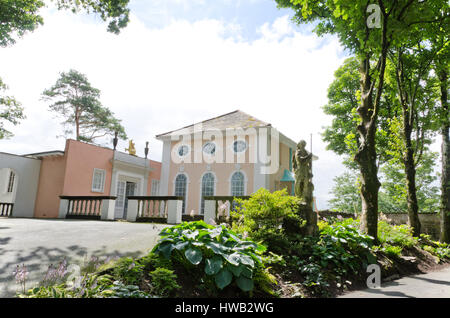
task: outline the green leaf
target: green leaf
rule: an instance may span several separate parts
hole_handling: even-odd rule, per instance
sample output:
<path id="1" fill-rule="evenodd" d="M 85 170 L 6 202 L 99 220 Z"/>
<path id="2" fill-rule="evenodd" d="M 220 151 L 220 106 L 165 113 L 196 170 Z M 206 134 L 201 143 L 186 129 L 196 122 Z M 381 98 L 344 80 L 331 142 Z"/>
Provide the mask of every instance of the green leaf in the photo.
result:
<path id="1" fill-rule="evenodd" d="M 243 264 L 250 266 L 252 268 L 253 268 L 255 264 L 254 263 L 253 259 L 249 256 L 244 254 L 240 254 L 240 262 Z"/>
<path id="2" fill-rule="evenodd" d="M 222 269 L 215 277 L 215 282 L 217 286 L 219 289 L 223 289 L 231 283 L 233 275 L 226 269 Z"/>
<path id="3" fill-rule="evenodd" d="M 190 243 L 188 242 L 180 242 L 178 243 L 173 247 L 177 250 L 182 250 Z"/>
<path id="4" fill-rule="evenodd" d="M 221 257 L 216 256 L 210 259 L 206 259 L 205 272 L 208 275 L 214 275 L 218 273 L 222 268 L 222 262 L 223 264 Z"/>
<path id="5" fill-rule="evenodd" d="M 240 289 L 245 292 L 249 292 L 249 291 L 253 290 L 254 286 L 253 280 L 243 276 L 240 277 L 236 279 L 236 281 L 237 284 Z"/>
<path id="6" fill-rule="evenodd" d="M 225 259 L 231 264 L 237 266 L 241 263 L 241 255 L 238 253 L 234 253 L 232 254 L 227 255 L 229 254 L 224 255 Z"/>
<path id="7" fill-rule="evenodd" d="M 173 243 L 167 242 L 163 244 L 160 244 L 158 247 L 159 252 L 160 252 L 168 259 L 170 259 L 171 254 L 174 247 Z"/>
<path id="8" fill-rule="evenodd" d="M 193 265 L 197 265 L 201 262 L 202 258 L 202 252 L 197 248 L 189 248 L 185 251 L 185 255 L 189 262 L 193 264 Z"/>
<path id="9" fill-rule="evenodd" d="M 246 266 L 242 266 L 242 271 L 241 275 L 242 275 L 248 278 L 252 278 L 253 276 L 253 271 L 249 268 Z"/>
<path id="10" fill-rule="evenodd" d="M 245 266 L 244 265 L 234 266 L 230 264 L 227 267 L 227 269 L 231 272 L 232 272 L 235 277 L 239 277 L 241 275 L 242 271 Z"/>

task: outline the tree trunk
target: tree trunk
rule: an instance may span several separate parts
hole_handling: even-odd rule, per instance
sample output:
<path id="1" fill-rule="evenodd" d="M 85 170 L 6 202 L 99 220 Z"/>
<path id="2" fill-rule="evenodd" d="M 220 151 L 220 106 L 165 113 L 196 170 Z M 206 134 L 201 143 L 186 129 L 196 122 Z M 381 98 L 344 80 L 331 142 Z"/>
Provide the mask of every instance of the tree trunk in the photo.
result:
<path id="1" fill-rule="evenodd" d="M 376 162 L 377 158 L 375 144 L 376 122 L 376 114 L 374 115 L 372 80 L 370 74 L 370 59 L 367 55 L 361 62 L 360 68 L 361 80 L 361 105 L 357 108 L 362 122 L 358 125 L 358 131 L 360 146 L 355 156 L 355 161 L 359 164 L 361 175 L 361 190 L 360 188 L 362 203 L 361 231 L 377 239 L 378 207 L 378 192 L 380 187 L 380 183 L 377 176 L 378 171 Z"/>
<path id="2" fill-rule="evenodd" d="M 441 103 L 443 111 L 444 122 L 441 129 L 442 141 L 442 164 L 441 187 L 441 226 L 440 241 L 443 242 L 450 243 L 450 162 L 449 164 L 450 156 L 450 149 L 449 130 L 450 126 L 449 122 L 448 99 L 448 74 L 447 70 L 442 70 L 439 74 L 441 97 Z"/>
<path id="3" fill-rule="evenodd" d="M 420 236 L 421 226 L 420 220 L 418 214 L 418 205 L 416 191 L 416 170 L 414 158 L 414 152 L 412 148 L 411 137 L 411 128 L 408 123 L 408 111 L 404 115 L 404 140 L 406 148 L 404 156 L 404 164 L 406 177 L 407 195 L 408 219 L 408 224 L 413 230 L 413 236 Z"/>

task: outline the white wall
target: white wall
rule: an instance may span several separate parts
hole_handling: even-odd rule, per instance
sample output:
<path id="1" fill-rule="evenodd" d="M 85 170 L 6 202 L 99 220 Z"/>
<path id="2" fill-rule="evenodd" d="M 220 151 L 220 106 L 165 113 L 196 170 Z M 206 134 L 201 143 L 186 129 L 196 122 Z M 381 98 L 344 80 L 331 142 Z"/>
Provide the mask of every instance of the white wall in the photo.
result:
<path id="1" fill-rule="evenodd" d="M 25 158 L 20 156 L 4 153 L 0 153 L 0 171 L 5 171 L 9 172 L 9 170 L 1 168 L 5 168 L 12 169 L 16 175 L 15 185 L 16 189 L 13 212 L 13 217 L 33 217 L 36 197 L 38 185 L 41 161 L 36 159 Z M 3 175 L 0 176 L 0 192 L 6 191 L 6 188 L 1 185 L 9 180 L 9 173 L 4 182 Z"/>

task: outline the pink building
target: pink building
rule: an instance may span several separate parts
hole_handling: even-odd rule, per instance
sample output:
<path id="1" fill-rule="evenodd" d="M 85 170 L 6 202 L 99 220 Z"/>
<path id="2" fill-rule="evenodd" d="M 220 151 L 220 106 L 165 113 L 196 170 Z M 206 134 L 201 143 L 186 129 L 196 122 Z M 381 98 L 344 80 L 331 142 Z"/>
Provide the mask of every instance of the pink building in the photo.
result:
<path id="1" fill-rule="evenodd" d="M 53 151 L 26 155 L 22 157 L 41 161 L 39 176 L 33 216 L 39 218 L 58 218 L 60 203 L 60 196 L 111 196 L 118 197 L 115 201 L 115 219 L 121 219 L 126 218 L 127 208 L 126 196 L 155 196 L 159 194 L 159 183 L 161 167 L 161 163 L 107 148 L 69 139 L 66 142 L 65 151 Z"/>
<path id="2" fill-rule="evenodd" d="M 262 188 L 274 191 L 287 188 L 289 193 L 293 194 L 294 184 L 292 158 L 297 146 L 296 142 L 279 132 L 269 124 L 239 110 L 209 119 L 199 123 L 158 135 L 157 139 L 163 142 L 163 154 L 161 174 L 161 195 L 176 196 L 184 197 L 183 214 L 203 215 L 205 211 L 205 203 L 204 196 L 248 196 Z"/>

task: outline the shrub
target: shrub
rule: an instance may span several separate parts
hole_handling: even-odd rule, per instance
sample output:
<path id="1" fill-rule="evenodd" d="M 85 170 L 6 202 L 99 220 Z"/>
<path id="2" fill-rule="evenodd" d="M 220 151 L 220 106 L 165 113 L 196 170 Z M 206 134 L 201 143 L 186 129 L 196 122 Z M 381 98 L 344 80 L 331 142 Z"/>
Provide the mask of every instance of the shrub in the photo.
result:
<path id="1" fill-rule="evenodd" d="M 174 264 L 179 264 L 192 273 L 199 275 L 206 281 L 215 284 L 219 289 L 223 289 L 229 285 L 234 281 L 239 288 L 244 291 L 252 291 L 254 286 L 253 280 L 253 276 L 256 269 L 263 266 L 260 255 L 265 251 L 265 247 L 257 244 L 249 240 L 244 239 L 236 233 L 222 225 L 216 227 L 209 225 L 202 221 L 197 221 L 166 228 L 160 233 L 161 238 L 152 251 L 172 260 Z"/>
<path id="2" fill-rule="evenodd" d="M 152 287 L 152 293 L 153 293 L 159 296 L 168 296 L 172 294 L 176 290 L 181 288 L 176 281 L 177 277 L 172 270 L 164 268 L 158 268 L 150 273 Z"/>
<path id="3" fill-rule="evenodd" d="M 149 253 L 149 254 L 139 259 L 138 262 L 143 266 L 145 270 L 151 271 L 160 268 L 172 269 L 172 264 L 171 260 L 160 256 L 159 254 L 152 252 Z"/>
<path id="4" fill-rule="evenodd" d="M 418 243 L 418 239 L 412 236 L 412 230 L 409 226 L 405 225 L 397 225 L 393 226 L 384 221 L 380 221 L 378 224 L 378 240 L 382 243 L 404 247 L 412 247 Z"/>
<path id="5" fill-rule="evenodd" d="M 232 213 L 233 219 L 233 229 L 241 233 L 248 233 L 250 238 L 267 246 L 269 250 L 279 253 L 285 252 L 286 247 L 290 246 L 290 241 L 288 234 L 297 232 L 305 224 L 297 214 L 299 201 L 296 197 L 289 196 L 286 189 L 272 193 L 267 190 L 262 188 L 255 193 L 247 200 L 237 200 L 236 211 Z"/>
<path id="6" fill-rule="evenodd" d="M 109 275 L 104 275 L 98 276 L 94 274 L 85 274 L 82 279 L 80 286 L 74 287 L 69 287 L 66 283 L 51 285 L 53 286 L 42 286 L 29 290 L 26 295 L 20 295 L 20 297 L 37 298 L 103 298 L 107 297 L 112 298 L 146 298 L 150 296 L 144 292 L 140 291 L 138 286 L 132 285 L 126 285 L 119 281 L 115 281 L 113 277 Z"/>
<path id="7" fill-rule="evenodd" d="M 130 285 L 138 283 L 142 278 L 144 274 L 143 270 L 145 266 L 136 261 L 129 257 L 127 258 L 123 258 L 118 260 L 113 270 L 113 275 L 117 278 L 121 280 Z"/>
<path id="8" fill-rule="evenodd" d="M 381 248 L 381 251 L 385 253 L 386 255 L 395 257 L 399 257 L 401 256 L 402 248 L 403 247 L 399 246 L 386 245 Z"/>
<path id="9" fill-rule="evenodd" d="M 376 258 L 371 252 L 370 248 L 373 242 L 373 238 L 369 236 L 362 234 L 357 230 L 357 221 L 351 219 L 347 219 L 335 224 L 321 225 L 322 230 L 319 236 L 307 236 L 296 242 L 293 248 L 294 253 L 290 257 L 288 264 L 292 267 L 297 268 L 304 278 L 303 285 L 313 294 L 317 294 L 321 296 L 327 295 L 326 290 L 332 283 L 340 283 L 346 277 L 362 273 L 369 264 L 376 262 Z"/>

